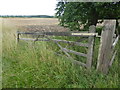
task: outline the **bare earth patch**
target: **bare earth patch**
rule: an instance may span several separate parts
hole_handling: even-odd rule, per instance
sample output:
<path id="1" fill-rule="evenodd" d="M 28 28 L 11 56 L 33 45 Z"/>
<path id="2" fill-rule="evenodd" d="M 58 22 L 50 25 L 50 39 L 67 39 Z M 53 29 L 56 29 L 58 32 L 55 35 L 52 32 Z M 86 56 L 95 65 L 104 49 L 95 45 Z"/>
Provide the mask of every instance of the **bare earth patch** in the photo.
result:
<path id="1" fill-rule="evenodd" d="M 67 31 L 70 29 L 62 27 L 59 25 L 58 26 L 59 22 L 57 18 L 4 18 L 4 20 L 3 20 L 5 24 L 17 27 L 19 31 L 36 31 L 34 32 L 38 31 L 36 32 L 41 31 L 48 31 L 55 32 L 53 31 L 58 32 Z"/>

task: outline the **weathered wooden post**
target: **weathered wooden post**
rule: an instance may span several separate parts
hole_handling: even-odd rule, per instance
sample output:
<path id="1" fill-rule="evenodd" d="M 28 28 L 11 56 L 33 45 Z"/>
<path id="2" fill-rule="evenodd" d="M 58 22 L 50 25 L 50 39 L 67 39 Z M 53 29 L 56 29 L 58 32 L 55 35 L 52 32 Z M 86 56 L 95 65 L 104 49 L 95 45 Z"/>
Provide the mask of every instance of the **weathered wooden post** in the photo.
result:
<path id="1" fill-rule="evenodd" d="M 19 35 L 20 35 L 18 30 L 17 33 L 17 44 L 19 41 Z"/>
<path id="2" fill-rule="evenodd" d="M 92 62 L 93 56 L 93 51 L 94 41 L 94 37 L 93 36 L 89 36 L 88 41 L 89 44 L 88 49 L 87 56 L 87 60 L 86 64 L 88 69 L 91 69 Z M 95 26 L 93 25 L 89 27 L 89 33 L 95 33 Z"/>
<path id="3" fill-rule="evenodd" d="M 108 74 L 107 73 L 109 69 L 109 64 L 111 59 L 112 51 L 113 38 L 116 26 L 116 20 L 105 20 L 104 22 L 104 26 L 101 37 L 101 42 L 99 50 L 99 53 L 97 66 L 97 70 L 103 72 L 104 74 Z"/>

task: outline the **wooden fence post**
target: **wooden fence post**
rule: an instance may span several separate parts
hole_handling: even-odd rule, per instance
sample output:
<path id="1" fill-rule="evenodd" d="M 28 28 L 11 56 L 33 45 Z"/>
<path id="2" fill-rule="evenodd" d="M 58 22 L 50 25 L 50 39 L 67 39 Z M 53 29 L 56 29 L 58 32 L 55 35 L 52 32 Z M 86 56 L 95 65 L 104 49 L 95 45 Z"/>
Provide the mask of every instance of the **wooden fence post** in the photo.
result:
<path id="1" fill-rule="evenodd" d="M 20 35 L 18 30 L 17 33 L 17 44 L 19 41 L 19 35 Z"/>
<path id="2" fill-rule="evenodd" d="M 101 42 L 99 50 L 98 60 L 97 65 L 97 70 L 105 74 L 107 74 L 107 73 L 109 69 L 109 65 L 111 58 L 110 60 L 112 53 L 112 48 L 113 38 L 116 26 L 116 20 L 105 20 L 104 22 L 104 26 L 101 37 Z"/>
<path id="3" fill-rule="evenodd" d="M 89 35 L 88 42 L 89 43 L 87 55 L 87 60 L 86 64 L 88 69 L 91 69 L 92 62 L 93 56 L 93 51 L 94 41 L 94 37 L 90 36 Z M 93 25 L 89 27 L 89 33 L 95 33 L 95 26 Z"/>

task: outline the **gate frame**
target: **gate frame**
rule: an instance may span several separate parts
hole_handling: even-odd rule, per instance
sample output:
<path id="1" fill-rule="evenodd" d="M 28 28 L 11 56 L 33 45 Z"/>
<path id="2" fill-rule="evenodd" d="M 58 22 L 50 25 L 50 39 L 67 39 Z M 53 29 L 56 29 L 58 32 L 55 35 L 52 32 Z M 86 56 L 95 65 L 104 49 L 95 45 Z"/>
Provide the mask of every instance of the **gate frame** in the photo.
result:
<path id="1" fill-rule="evenodd" d="M 74 63 L 74 64 L 81 65 L 85 67 L 90 70 L 92 65 L 93 58 L 93 54 L 94 44 L 95 37 L 99 37 L 100 39 L 100 44 L 98 56 L 97 67 L 97 71 L 99 71 L 105 74 L 107 74 L 110 66 L 111 66 L 114 60 L 115 56 L 117 52 L 116 50 L 115 52 L 115 47 L 118 41 L 119 41 L 119 36 L 120 38 L 119 34 L 116 38 L 117 39 L 112 39 L 117 35 L 113 34 L 115 33 L 116 25 L 116 20 L 104 20 L 104 28 L 103 28 L 101 36 L 98 36 L 98 33 L 95 33 L 96 29 L 95 31 L 95 26 L 93 25 L 89 27 L 89 32 L 71 32 L 73 33 L 69 32 L 43 32 L 39 33 L 23 32 L 19 32 L 18 30 L 17 35 L 17 40 L 19 43 L 19 40 L 23 40 L 40 41 L 51 41 L 55 42 L 64 53 L 71 59 L 68 59 Z M 50 35 L 59 36 L 73 36 L 84 37 L 88 37 L 88 42 L 87 44 L 85 43 L 76 42 L 72 41 L 61 40 L 53 39 L 47 38 L 49 39 L 38 39 L 39 37 L 35 39 L 25 38 L 20 38 L 21 33 L 22 34 L 28 34 L 41 35 L 45 36 L 43 35 L 48 35 L 52 36 Z M 88 47 L 88 51 L 87 54 L 82 53 L 71 50 L 69 50 L 65 48 L 64 48 L 57 42 L 69 43 L 73 43 L 75 45 L 79 46 Z M 77 61 L 71 58 L 71 56 L 67 53 L 73 53 L 80 56 L 84 56 L 87 57 L 86 63 L 83 63 L 79 61 Z"/>
<path id="2" fill-rule="evenodd" d="M 75 64 L 83 66 L 90 70 L 92 65 L 93 53 L 94 44 L 94 40 L 95 36 L 98 36 L 98 33 L 95 33 L 96 29 L 95 31 L 95 26 L 93 25 L 89 27 L 89 31 L 87 32 L 40 32 L 36 33 L 30 32 L 19 32 L 18 30 L 17 35 L 17 40 L 19 43 L 19 40 L 25 40 L 40 41 L 51 41 L 55 42 L 62 51 L 66 54 L 70 61 L 71 61 Z M 40 35 L 47 36 L 47 35 L 49 36 L 53 35 L 51 36 L 55 35 L 53 36 L 73 36 L 77 37 L 75 36 L 80 37 L 88 37 L 88 43 L 83 43 L 79 42 L 69 41 L 63 40 L 53 39 L 46 37 L 48 39 L 38 39 Z M 87 54 L 82 53 L 67 49 L 68 48 L 64 48 L 57 42 L 69 43 L 73 43 L 75 45 L 84 47 L 88 47 L 88 49 Z M 87 58 L 86 63 L 83 63 L 79 61 L 73 59 L 69 54 L 70 53 L 72 53 L 76 55 L 82 56 Z M 37 35 L 39 36 L 35 39 L 25 38 L 20 38 L 21 33 L 22 34 L 32 34 Z"/>

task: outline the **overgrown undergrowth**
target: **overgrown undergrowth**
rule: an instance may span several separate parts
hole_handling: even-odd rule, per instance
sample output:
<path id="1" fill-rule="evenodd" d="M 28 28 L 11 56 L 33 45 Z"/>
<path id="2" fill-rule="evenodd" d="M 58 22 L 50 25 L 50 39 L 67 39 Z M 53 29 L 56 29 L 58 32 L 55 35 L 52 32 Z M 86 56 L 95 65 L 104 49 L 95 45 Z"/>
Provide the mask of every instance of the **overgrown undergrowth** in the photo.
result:
<path id="1" fill-rule="evenodd" d="M 62 87 L 69 88 L 93 88 L 91 87 L 98 88 L 108 88 L 106 87 L 113 88 L 117 88 L 119 84 L 118 83 L 118 61 L 120 57 L 120 53 L 119 51 L 112 66 L 109 71 L 108 75 L 104 75 L 96 71 L 97 53 L 98 53 L 99 43 L 99 39 L 95 40 L 94 54 L 94 58 L 92 70 L 90 72 L 86 70 L 86 69 L 79 66 L 76 66 L 71 63 L 66 59 L 68 58 L 61 57 L 54 54 L 54 51 L 58 50 L 57 46 L 56 45 L 52 43 L 42 42 L 37 42 L 34 44 L 31 42 L 20 41 L 19 45 L 16 42 L 16 29 L 12 27 L 8 27 L 4 26 L 3 29 L 3 47 L 2 66 L 3 70 L 2 75 L 2 84 L 3 88 L 21 88 L 19 87 L 25 88 L 29 88 L 33 87 L 38 88 L 64 88 Z M 120 49 L 118 44 L 116 48 L 118 48 L 120 52 Z"/>

